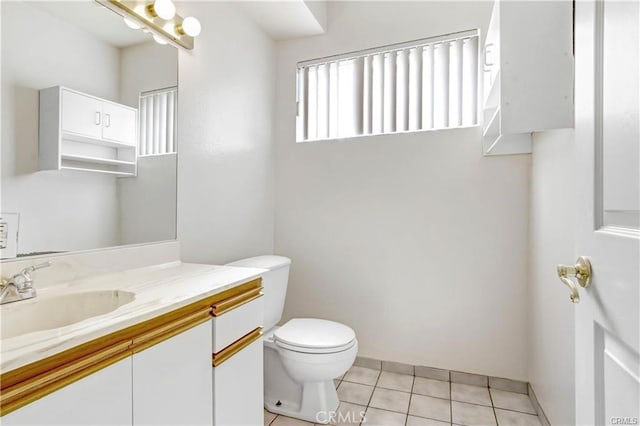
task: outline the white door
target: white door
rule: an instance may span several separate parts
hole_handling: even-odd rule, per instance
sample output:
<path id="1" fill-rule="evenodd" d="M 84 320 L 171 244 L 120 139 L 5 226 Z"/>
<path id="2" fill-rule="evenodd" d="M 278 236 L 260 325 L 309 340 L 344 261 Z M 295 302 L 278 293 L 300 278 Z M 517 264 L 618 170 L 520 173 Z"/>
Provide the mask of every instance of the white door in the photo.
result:
<path id="1" fill-rule="evenodd" d="M 73 426 L 100 425 L 123 426 L 132 424 L 132 393 L 131 370 L 131 356 L 122 360 L 62 388 L 6 415 L 0 419 L 0 423 L 4 426 Z"/>
<path id="2" fill-rule="evenodd" d="M 213 386 L 211 377 L 212 361 L 212 322 L 208 321 L 133 355 L 133 425 L 173 425 L 178 426 L 213 425 Z"/>
<path id="3" fill-rule="evenodd" d="M 576 424 L 581 425 L 640 424 L 640 318 L 639 314 L 640 292 L 640 132 L 639 127 L 640 77 L 640 1 L 596 1 L 575 2 L 576 14 L 576 163 L 571 163 L 580 183 L 574 194 L 568 194 L 566 204 L 557 208 L 576 210 L 576 256 L 586 256 L 591 260 L 593 279 L 588 289 L 580 288 L 580 303 L 575 306 L 575 356 Z"/>
<path id="4" fill-rule="evenodd" d="M 137 121 L 137 110 L 114 104 L 108 102 L 104 102 L 103 107 L 103 119 L 102 138 L 135 146 L 136 141 Z"/>
<path id="5" fill-rule="evenodd" d="M 101 138 L 103 116 L 102 118 L 102 101 L 94 98 L 62 89 L 62 130 L 65 132 L 70 132 L 90 137 L 97 138 Z"/>

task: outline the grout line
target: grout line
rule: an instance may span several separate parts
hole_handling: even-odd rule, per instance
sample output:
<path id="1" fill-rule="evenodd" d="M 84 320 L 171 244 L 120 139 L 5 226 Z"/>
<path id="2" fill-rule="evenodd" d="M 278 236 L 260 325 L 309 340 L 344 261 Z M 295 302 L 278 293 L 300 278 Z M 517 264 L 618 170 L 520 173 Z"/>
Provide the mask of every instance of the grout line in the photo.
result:
<path id="1" fill-rule="evenodd" d="M 493 397 L 490 391 L 490 390 L 488 391 L 491 403 L 492 410 L 494 415 L 495 424 L 498 425 L 497 414 L 495 410 L 496 410 L 496 408 L 493 401 Z"/>
<path id="2" fill-rule="evenodd" d="M 453 424 L 453 411 L 452 388 L 452 383 L 453 382 L 449 381 L 449 395 L 450 419 L 450 424 Z"/>
<path id="3" fill-rule="evenodd" d="M 370 404 L 376 389 L 378 383 L 380 379 L 381 373 L 382 375 L 382 370 L 380 370 L 380 372 L 377 377 L 376 380 L 376 381 L 373 387 L 373 390 L 370 397 L 368 402 L 367 403 L 365 411 L 365 416 L 363 420 L 360 424 L 361 425 L 365 424 L 366 422 L 366 413 L 370 407 Z"/>

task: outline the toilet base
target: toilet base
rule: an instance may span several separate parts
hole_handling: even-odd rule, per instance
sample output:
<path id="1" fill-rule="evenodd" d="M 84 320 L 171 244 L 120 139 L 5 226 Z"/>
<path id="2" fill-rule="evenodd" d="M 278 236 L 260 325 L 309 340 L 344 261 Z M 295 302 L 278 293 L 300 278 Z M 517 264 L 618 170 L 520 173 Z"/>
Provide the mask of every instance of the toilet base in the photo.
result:
<path id="1" fill-rule="evenodd" d="M 265 395 L 265 406 L 267 410 L 275 414 L 279 414 L 307 421 L 318 424 L 327 424 L 337 411 L 339 403 L 337 392 L 333 380 L 321 382 L 317 382 L 305 383 L 300 392 L 302 397 L 299 403 L 293 401 L 281 400 L 276 400 L 269 398 Z"/>
<path id="2" fill-rule="evenodd" d="M 266 409 L 273 413 L 312 422 L 316 424 L 327 424 L 338 409 L 339 401 L 335 385 L 332 379 L 316 382 L 308 382 L 303 386 L 293 381 L 287 372 L 276 349 L 270 334 L 266 333 L 264 341 L 264 404 Z"/>

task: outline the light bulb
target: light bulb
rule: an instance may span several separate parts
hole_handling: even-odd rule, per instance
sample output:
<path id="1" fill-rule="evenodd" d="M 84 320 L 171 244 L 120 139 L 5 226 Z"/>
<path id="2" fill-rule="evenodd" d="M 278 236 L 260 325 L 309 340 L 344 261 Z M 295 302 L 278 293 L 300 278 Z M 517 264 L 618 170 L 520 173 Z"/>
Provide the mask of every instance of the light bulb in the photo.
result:
<path id="1" fill-rule="evenodd" d="M 194 37 L 198 36 L 201 32 L 201 25 L 198 19 L 194 17 L 189 16 L 184 19 L 181 25 L 182 30 L 185 34 L 189 36 Z"/>
<path id="2" fill-rule="evenodd" d="M 141 27 L 141 26 L 132 20 L 126 17 L 123 18 L 125 24 L 130 28 L 136 30 L 140 29 Z"/>
<path id="3" fill-rule="evenodd" d="M 175 6 L 171 0 L 156 0 L 153 4 L 153 8 L 157 16 L 165 20 L 169 20 L 173 18 L 176 14 L 176 10 Z"/>
<path id="4" fill-rule="evenodd" d="M 161 45 L 165 45 L 169 43 L 163 38 L 157 35 L 153 35 L 153 40 L 154 38 L 155 42 Z"/>

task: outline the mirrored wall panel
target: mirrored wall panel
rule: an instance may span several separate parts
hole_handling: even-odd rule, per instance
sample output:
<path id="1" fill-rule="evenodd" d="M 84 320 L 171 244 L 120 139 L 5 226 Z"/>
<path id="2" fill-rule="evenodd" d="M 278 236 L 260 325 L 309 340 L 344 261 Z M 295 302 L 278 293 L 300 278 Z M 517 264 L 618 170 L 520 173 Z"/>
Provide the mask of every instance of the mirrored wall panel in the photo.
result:
<path id="1" fill-rule="evenodd" d="M 1 138 L 2 150 L 0 252 L 3 259 L 40 254 L 73 251 L 176 239 L 176 157 L 179 150 L 176 129 L 179 90 L 177 77 L 178 51 L 172 46 L 158 44 L 149 34 L 129 28 L 123 18 L 93 1 L 34 1 L 1 2 L 2 84 L 2 107 Z"/>

